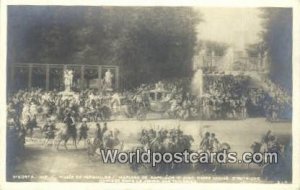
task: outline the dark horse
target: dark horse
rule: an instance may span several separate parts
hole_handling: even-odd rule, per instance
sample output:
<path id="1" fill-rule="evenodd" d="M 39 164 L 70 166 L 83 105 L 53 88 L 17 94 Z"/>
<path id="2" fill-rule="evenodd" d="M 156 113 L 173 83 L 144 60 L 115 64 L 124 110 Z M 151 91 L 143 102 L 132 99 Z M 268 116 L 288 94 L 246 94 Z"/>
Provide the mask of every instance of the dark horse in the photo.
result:
<path id="1" fill-rule="evenodd" d="M 68 127 L 65 123 L 62 123 L 62 125 L 57 132 L 55 136 L 56 136 L 55 138 L 56 140 L 54 141 L 58 141 L 57 145 L 56 147 L 58 151 L 59 147 L 59 146 L 62 141 L 64 141 L 64 145 L 66 150 L 68 149 L 67 147 L 67 143 L 70 138 L 74 139 L 73 140 L 73 143 L 76 149 L 77 149 L 76 139 L 77 137 L 77 130 L 75 126 L 71 127 L 73 128 Z"/>
<path id="2" fill-rule="evenodd" d="M 261 163 L 257 164 L 261 167 L 261 178 L 266 180 L 277 181 L 288 181 L 292 179 L 290 179 L 291 173 L 291 165 L 290 167 L 291 159 L 290 161 L 291 153 L 291 144 L 287 143 L 282 150 L 281 148 L 276 151 L 277 155 L 277 163 Z M 262 143 L 258 142 L 254 142 L 251 147 L 253 153 L 266 152 L 272 152 L 264 149 L 267 147 L 264 147 Z"/>

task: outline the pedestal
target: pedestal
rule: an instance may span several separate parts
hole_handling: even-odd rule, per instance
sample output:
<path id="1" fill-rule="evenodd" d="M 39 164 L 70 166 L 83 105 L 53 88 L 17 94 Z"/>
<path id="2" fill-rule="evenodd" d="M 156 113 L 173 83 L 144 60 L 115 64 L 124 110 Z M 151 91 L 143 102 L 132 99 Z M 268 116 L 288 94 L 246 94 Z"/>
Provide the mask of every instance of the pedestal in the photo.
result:
<path id="1" fill-rule="evenodd" d="M 63 91 L 58 94 L 63 96 L 62 100 L 63 98 L 63 100 L 66 99 L 71 99 L 76 97 L 77 96 L 75 92 L 71 91 Z"/>
<path id="2" fill-rule="evenodd" d="M 111 88 L 106 88 L 105 90 L 106 94 L 112 95 L 113 91 L 113 89 Z"/>

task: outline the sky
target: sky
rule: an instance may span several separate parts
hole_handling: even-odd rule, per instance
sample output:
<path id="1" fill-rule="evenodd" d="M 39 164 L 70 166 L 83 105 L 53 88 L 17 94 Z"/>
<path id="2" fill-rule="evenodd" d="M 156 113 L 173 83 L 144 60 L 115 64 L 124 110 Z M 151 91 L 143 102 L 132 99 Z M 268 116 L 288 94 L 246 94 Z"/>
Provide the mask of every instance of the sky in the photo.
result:
<path id="1" fill-rule="evenodd" d="M 258 33 L 262 30 L 261 24 L 261 20 L 259 17 L 260 11 L 255 8 L 194 8 L 198 11 L 200 11 L 203 16 L 204 21 L 200 23 L 197 28 L 198 32 L 198 39 L 210 40 L 227 43 L 231 45 L 235 49 L 243 50 L 246 44 L 250 43 L 254 43 L 258 41 Z"/>

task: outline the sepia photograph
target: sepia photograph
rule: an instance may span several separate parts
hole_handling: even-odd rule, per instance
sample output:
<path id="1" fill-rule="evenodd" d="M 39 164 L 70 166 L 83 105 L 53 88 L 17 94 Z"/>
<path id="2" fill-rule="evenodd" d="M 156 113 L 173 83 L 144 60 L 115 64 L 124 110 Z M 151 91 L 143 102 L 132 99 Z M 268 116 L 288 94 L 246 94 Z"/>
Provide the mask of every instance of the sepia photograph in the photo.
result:
<path id="1" fill-rule="evenodd" d="M 6 93 L 6 148 L 6 182 L 88 182 L 119 183 L 214 183 L 293 184 L 293 130 L 292 119 L 297 116 L 293 115 L 293 42 L 293 7 L 149 6 L 109 6 L 7 5 L 7 14 Z"/>

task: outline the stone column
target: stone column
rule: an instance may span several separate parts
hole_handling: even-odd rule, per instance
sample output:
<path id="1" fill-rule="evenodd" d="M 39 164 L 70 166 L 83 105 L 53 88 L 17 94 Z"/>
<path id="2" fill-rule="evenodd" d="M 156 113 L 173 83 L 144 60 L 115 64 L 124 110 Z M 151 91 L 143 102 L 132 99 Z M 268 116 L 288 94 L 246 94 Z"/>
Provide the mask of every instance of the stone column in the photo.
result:
<path id="1" fill-rule="evenodd" d="M 119 88 L 119 68 L 117 65 L 115 75 L 116 75 L 115 78 L 115 90 L 118 90 Z"/>
<path id="2" fill-rule="evenodd" d="M 48 92 L 49 88 L 49 86 L 50 82 L 49 84 L 50 74 L 50 67 L 47 63 L 46 68 L 46 89 Z"/>
<path id="3" fill-rule="evenodd" d="M 32 86 L 32 64 L 29 64 L 28 78 L 28 88 L 29 90 Z"/>
<path id="4" fill-rule="evenodd" d="M 102 75 L 102 66 L 98 66 L 98 90 L 101 90 L 101 83 L 102 77 L 101 79 Z"/>
<path id="5" fill-rule="evenodd" d="M 84 80 L 85 66 L 83 65 L 81 66 L 80 81 L 80 89 L 83 90 L 84 90 Z"/>
<path id="6" fill-rule="evenodd" d="M 67 65 L 63 65 L 63 70 L 62 74 L 63 86 L 64 91 L 66 91 L 66 87 L 64 79 L 65 80 L 64 76 L 65 77 L 65 75 L 64 75 L 66 70 L 67 70 Z"/>
<path id="7" fill-rule="evenodd" d="M 10 84 L 13 86 L 10 87 L 8 87 L 12 89 L 13 88 L 14 90 L 15 86 L 15 67 L 13 64 L 10 68 L 10 73 L 11 71 L 10 76 L 11 74 L 9 81 L 10 79 Z"/>

